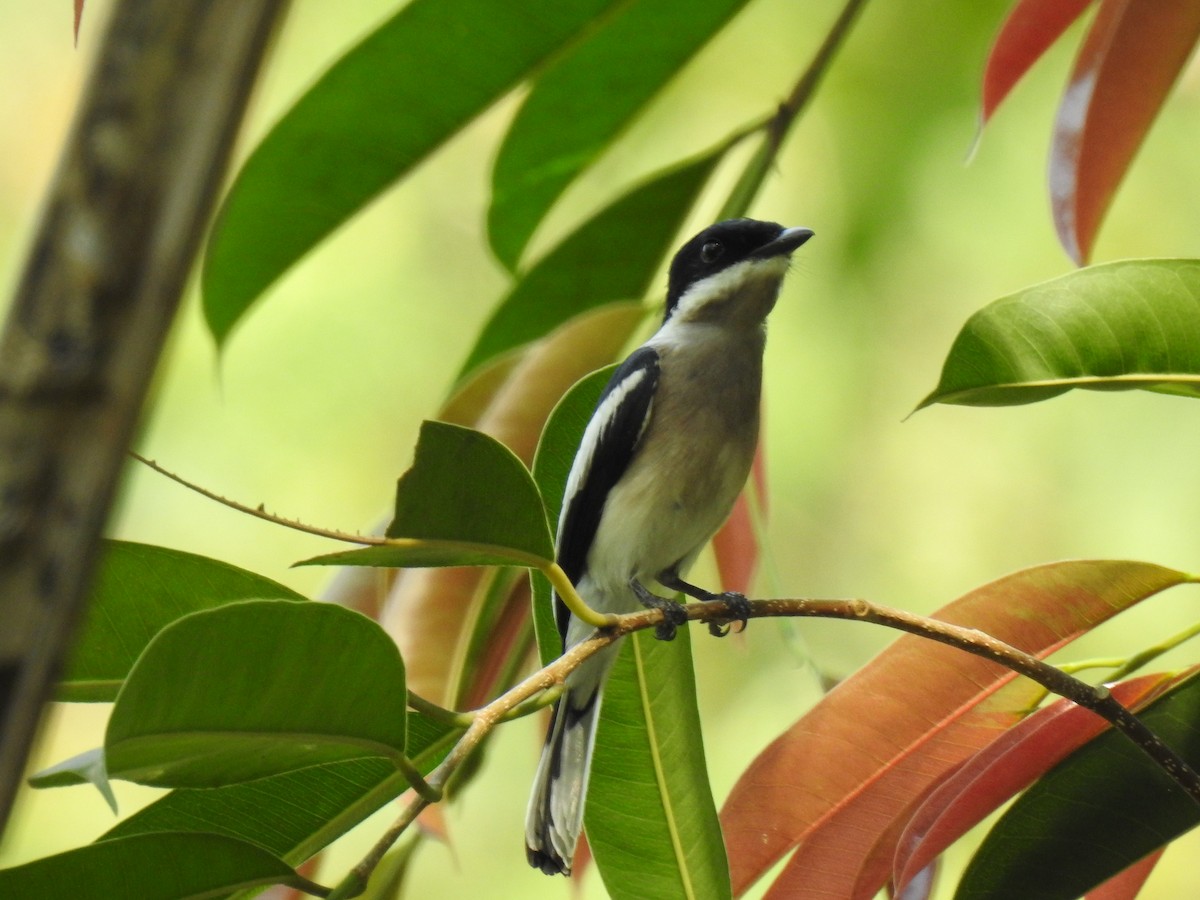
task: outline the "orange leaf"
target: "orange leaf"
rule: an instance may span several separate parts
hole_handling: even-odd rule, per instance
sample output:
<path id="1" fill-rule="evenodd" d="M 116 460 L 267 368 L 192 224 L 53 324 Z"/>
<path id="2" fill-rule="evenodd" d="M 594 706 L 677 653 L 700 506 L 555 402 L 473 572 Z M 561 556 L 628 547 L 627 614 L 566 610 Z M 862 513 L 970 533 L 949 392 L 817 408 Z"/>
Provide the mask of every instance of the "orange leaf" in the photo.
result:
<path id="1" fill-rule="evenodd" d="M 1092 0 L 1019 0 L 1009 13 L 991 48 L 985 69 L 982 88 L 981 125 L 986 124 L 998 106 L 1029 69 L 1077 18 L 1091 4 Z"/>
<path id="2" fill-rule="evenodd" d="M 439 842 L 450 845 L 450 837 L 445 817 L 445 806 L 441 804 L 432 804 L 421 811 L 416 821 L 418 826 L 423 834 Z M 406 797 L 406 804 L 412 800 L 414 792 L 407 792 Z"/>
<path id="3" fill-rule="evenodd" d="M 901 893 L 909 881 L 963 834 L 1079 747 L 1108 728 L 1107 722 L 1093 713 L 1062 699 L 1024 719 L 942 782 L 908 821 L 895 858 L 896 889 Z M 1128 708 L 1136 708 L 1157 697 L 1174 679 L 1170 674 L 1153 674 L 1123 682 L 1112 687 L 1112 696 Z"/>
<path id="4" fill-rule="evenodd" d="M 904 636 L 830 693 L 759 756 L 736 784 L 721 814 L 735 892 L 740 894 L 785 854 L 798 846 L 769 896 L 788 891 L 788 897 L 851 896 L 861 866 L 896 817 L 951 770 L 1017 720 L 1031 695 L 1031 685 L 995 663 L 913 636 Z M 1115 561 L 1076 561 L 1031 568 L 979 588 L 935 614 L 944 621 L 977 628 L 1033 654 L 1046 655 L 1116 613 L 1161 590 L 1188 580 L 1186 575 L 1154 565 Z"/>
<path id="5" fill-rule="evenodd" d="M 1096 232 L 1127 169 L 1200 35 L 1200 0 L 1101 0 L 1099 12 L 1085 39 L 1058 110 L 1051 152 L 1049 178 L 1054 220 L 1061 244 L 1079 265 L 1090 257 Z"/>
<path id="6" fill-rule="evenodd" d="M 408 689 L 439 705 L 453 704 L 455 688 L 451 681 L 456 651 L 465 618 L 479 587 L 484 570 L 476 568 L 438 568 L 434 569 L 407 569 L 400 572 L 381 614 L 380 623 L 396 642 L 405 663 Z"/>
<path id="7" fill-rule="evenodd" d="M 1027 680 L 1011 680 L 989 697 L 987 690 L 946 714 L 942 721 L 927 724 L 927 730 L 885 764 L 852 789 L 829 814 L 812 828 L 767 895 L 768 899 L 786 894 L 790 897 L 844 896 L 858 900 L 870 900 L 890 876 L 894 854 L 905 823 L 931 790 L 976 750 L 983 748 L 1017 722 L 1042 693 L 1040 688 Z M 879 743 L 868 738 L 865 750 Z M 985 675 L 979 684 L 986 686 L 989 680 Z"/>
<path id="8" fill-rule="evenodd" d="M 531 603 L 529 578 L 522 576 L 511 590 L 498 617 L 489 624 L 486 640 L 477 658 L 468 661 L 470 666 L 463 674 L 464 684 L 460 691 L 462 700 L 459 706 L 470 709 L 480 707 L 497 695 L 506 686 L 500 682 L 512 655 L 522 638 L 533 640 L 525 628 Z"/>
<path id="9" fill-rule="evenodd" d="M 73 30 L 75 46 L 78 46 L 78 39 L 84 4 L 84 0 L 74 0 L 74 26 Z"/>

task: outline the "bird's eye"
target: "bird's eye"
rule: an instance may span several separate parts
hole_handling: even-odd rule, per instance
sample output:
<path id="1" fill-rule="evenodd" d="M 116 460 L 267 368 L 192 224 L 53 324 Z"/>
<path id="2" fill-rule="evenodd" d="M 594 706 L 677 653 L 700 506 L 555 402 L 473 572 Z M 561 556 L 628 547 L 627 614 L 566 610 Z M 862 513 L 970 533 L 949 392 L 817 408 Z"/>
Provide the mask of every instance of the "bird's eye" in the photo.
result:
<path id="1" fill-rule="evenodd" d="M 724 247 L 720 242 L 714 241 L 708 241 L 701 248 L 701 260 L 705 263 L 711 263 L 720 258 L 724 251 Z"/>

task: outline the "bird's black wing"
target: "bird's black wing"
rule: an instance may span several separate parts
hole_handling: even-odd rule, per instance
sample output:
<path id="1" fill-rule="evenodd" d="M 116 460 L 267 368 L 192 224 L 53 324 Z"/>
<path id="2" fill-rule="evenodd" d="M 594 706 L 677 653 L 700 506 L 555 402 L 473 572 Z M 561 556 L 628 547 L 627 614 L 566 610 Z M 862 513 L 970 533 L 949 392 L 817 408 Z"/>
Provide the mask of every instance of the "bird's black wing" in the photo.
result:
<path id="1" fill-rule="evenodd" d="M 617 369 L 602 393 L 586 430 L 568 479 L 559 526 L 557 562 L 576 586 L 586 573 L 588 554 L 597 531 L 608 494 L 626 471 L 635 454 L 649 418 L 659 375 L 659 355 L 654 349 L 643 346 L 630 355 Z M 570 612 L 556 595 L 555 610 L 558 629 L 565 640 Z"/>

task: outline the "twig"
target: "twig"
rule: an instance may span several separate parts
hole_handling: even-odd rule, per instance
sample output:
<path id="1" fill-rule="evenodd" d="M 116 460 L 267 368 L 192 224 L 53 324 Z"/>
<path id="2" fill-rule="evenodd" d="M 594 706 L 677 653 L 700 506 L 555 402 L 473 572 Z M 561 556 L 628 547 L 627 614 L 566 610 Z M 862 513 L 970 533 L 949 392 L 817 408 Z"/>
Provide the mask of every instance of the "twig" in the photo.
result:
<path id="1" fill-rule="evenodd" d="M 889 627 L 952 646 L 997 663 L 1100 715 L 1135 743 L 1200 805 L 1200 776 L 1105 688 L 1092 686 L 1031 655 L 982 632 L 857 599 L 772 599 L 749 601 L 749 617 L 817 617 L 864 621 Z M 664 620 L 662 610 L 649 610 L 616 616 L 614 621 L 473 714 L 470 726 L 426 782 L 439 791 L 495 726 L 532 697 L 557 686 L 586 659 L 623 636 L 659 625 Z M 417 796 L 365 857 L 330 894 L 330 900 L 344 900 L 362 892 L 372 871 L 399 837 L 431 801 Z M 687 604 L 687 619 L 709 623 L 727 621 L 734 613 L 725 601 Z"/>
<path id="2" fill-rule="evenodd" d="M 158 473 L 190 490 L 227 507 L 262 520 L 308 534 L 349 543 L 377 546 L 384 546 L 394 542 L 387 538 L 375 535 L 363 535 L 308 525 L 297 520 L 289 519 L 267 512 L 262 505 L 253 507 L 220 495 L 182 477 L 163 467 L 153 460 L 144 457 L 131 450 L 129 455 Z"/>
<path id="3" fill-rule="evenodd" d="M 722 219 L 740 216 L 746 213 L 770 171 L 786 136 L 811 98 L 862 8 L 867 0 L 848 0 L 809 64 L 777 111 L 764 125 L 764 139 L 742 173 L 717 217 Z"/>

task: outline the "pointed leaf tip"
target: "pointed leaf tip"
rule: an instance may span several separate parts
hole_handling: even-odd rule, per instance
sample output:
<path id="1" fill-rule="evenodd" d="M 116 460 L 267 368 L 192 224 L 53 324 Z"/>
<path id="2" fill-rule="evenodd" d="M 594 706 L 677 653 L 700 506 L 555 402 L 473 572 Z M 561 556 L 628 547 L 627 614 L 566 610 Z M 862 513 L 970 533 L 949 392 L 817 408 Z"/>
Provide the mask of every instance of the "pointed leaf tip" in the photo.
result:
<path id="1" fill-rule="evenodd" d="M 398 481 L 394 516 L 385 534 L 393 543 L 319 557 L 301 564 L 418 567 L 513 565 L 537 568 L 554 560 L 554 548 L 541 497 L 529 471 L 508 447 L 483 432 L 442 422 L 425 421 L 421 428 L 413 465 Z"/>
<path id="2" fill-rule="evenodd" d="M 980 132 L 1000 104 L 1031 67 L 1084 11 L 1093 0 L 1018 0 L 1007 16 L 990 50 L 983 77 L 980 120 Z"/>
<path id="3" fill-rule="evenodd" d="M 951 346 L 936 388 L 922 401 L 918 409 L 937 403 L 983 406 L 1016 405 L 1049 399 L 1075 388 L 1098 390 L 1140 389 L 1200 398 L 1200 260 L 1130 260 L 1085 268 L 994 301 L 970 317 Z"/>
<path id="4" fill-rule="evenodd" d="M 1058 111 L 1050 157 L 1049 179 L 1054 221 L 1061 242 L 1075 263 L 1083 265 L 1090 257 L 1097 231 L 1131 162 L 1200 37 L 1200 1 L 1164 3 L 1159 0 L 1102 0 L 1098 13 L 1082 45 Z"/>

